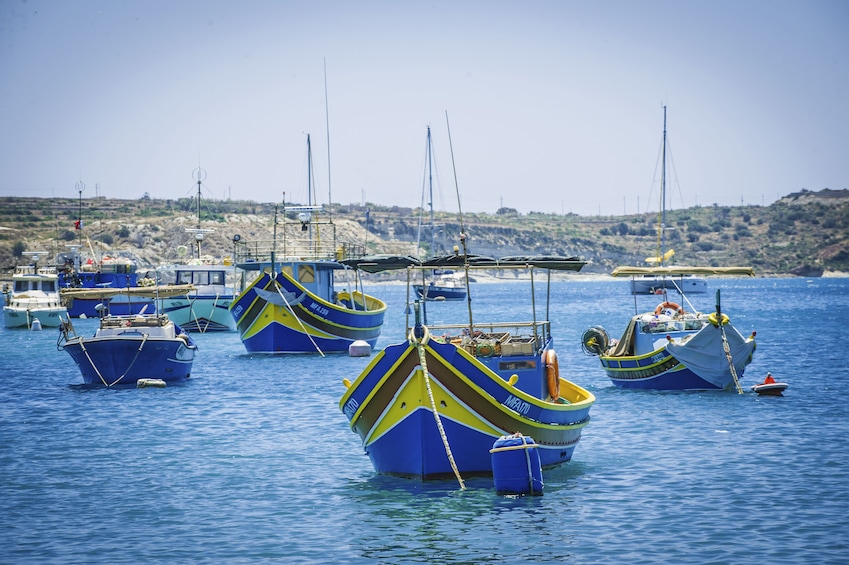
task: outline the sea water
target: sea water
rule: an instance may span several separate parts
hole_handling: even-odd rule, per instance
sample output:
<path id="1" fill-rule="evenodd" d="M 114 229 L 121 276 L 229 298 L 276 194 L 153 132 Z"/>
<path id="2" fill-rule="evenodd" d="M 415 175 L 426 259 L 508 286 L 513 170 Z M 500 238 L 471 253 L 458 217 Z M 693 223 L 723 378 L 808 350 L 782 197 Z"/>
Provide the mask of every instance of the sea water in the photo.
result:
<path id="1" fill-rule="evenodd" d="M 377 475 L 338 406 L 345 377 L 353 380 L 371 359 L 339 355 L 259 356 L 246 353 L 236 333 L 194 335 L 199 347 L 191 378 L 182 385 L 146 389 L 85 387 L 72 358 L 56 347 L 58 329 L 0 331 L 0 563 L 278 562 L 287 563 L 840 563 L 849 562 L 849 382 L 845 322 L 849 316 L 849 279 L 711 279 L 709 295 L 693 295 L 687 309 L 714 310 L 716 288 L 721 289 L 722 308 L 743 333 L 757 331 L 758 349 L 741 382 L 745 392 L 663 393 L 618 390 L 610 385 L 597 359 L 582 353 L 579 339 L 586 326 L 601 325 L 618 338 L 635 308 L 625 281 L 574 279 L 552 283 L 550 312 L 561 375 L 591 390 L 597 399 L 572 462 L 544 472 L 543 497 L 497 496 L 492 478 L 468 478 L 463 492 L 456 481 L 423 482 Z M 531 319 L 524 282 L 473 283 L 472 308 L 491 320 Z M 403 339 L 405 286 L 375 285 L 367 289 L 390 304 L 378 347 Z M 468 319 L 468 304 L 455 302 L 428 304 L 430 322 Z M 759 397 L 747 390 L 768 372 L 790 385 L 783 397 Z M 535 281 L 538 317 L 544 317 L 545 284 Z M 97 320 L 74 320 L 78 333 L 93 333 Z M 643 310 L 656 298 L 637 297 Z"/>

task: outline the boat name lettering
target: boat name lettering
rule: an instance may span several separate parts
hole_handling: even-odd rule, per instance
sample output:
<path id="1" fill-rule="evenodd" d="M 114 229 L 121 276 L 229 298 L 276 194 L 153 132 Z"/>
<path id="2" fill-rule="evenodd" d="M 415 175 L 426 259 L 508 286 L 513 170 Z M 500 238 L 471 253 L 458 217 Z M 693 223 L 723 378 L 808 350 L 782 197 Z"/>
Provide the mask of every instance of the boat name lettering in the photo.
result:
<path id="1" fill-rule="evenodd" d="M 323 316 L 327 316 L 329 313 L 329 309 L 323 307 L 317 303 L 314 302 L 310 304 L 310 308 L 320 315 Z"/>
<path id="2" fill-rule="evenodd" d="M 665 355 L 664 353 L 659 353 L 653 356 L 652 357 L 652 362 L 654 363 L 658 363 L 662 361 L 664 359 Z"/>
<path id="3" fill-rule="evenodd" d="M 346 416 L 349 420 L 352 420 L 355 413 L 359 406 L 358 400 L 351 398 L 345 405 L 343 411 Z"/>
<path id="4" fill-rule="evenodd" d="M 232 313 L 235 319 L 238 320 L 241 316 L 242 310 L 243 312 L 243 307 L 240 305 L 233 309 Z"/>
<path id="5" fill-rule="evenodd" d="M 503 405 L 523 415 L 528 413 L 530 409 L 530 404 L 512 395 L 510 395 L 503 403 Z"/>

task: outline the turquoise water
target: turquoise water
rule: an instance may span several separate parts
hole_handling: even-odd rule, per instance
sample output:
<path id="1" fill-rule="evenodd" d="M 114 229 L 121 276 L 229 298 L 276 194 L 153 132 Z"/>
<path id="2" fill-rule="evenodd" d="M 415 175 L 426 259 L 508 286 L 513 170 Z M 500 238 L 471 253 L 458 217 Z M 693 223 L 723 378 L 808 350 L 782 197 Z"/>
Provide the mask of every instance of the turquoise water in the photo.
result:
<path id="1" fill-rule="evenodd" d="M 56 350 L 56 331 L 0 330 L 0 480 L 0 563 L 262 562 L 311 563 L 843 563 L 849 561 L 849 463 L 846 445 L 849 389 L 844 322 L 849 314 L 849 279 L 756 279 L 710 281 L 711 289 L 722 287 L 723 308 L 744 333 L 757 330 L 759 346 L 742 382 L 746 390 L 768 372 L 791 385 L 782 398 L 758 397 L 751 393 L 650 393 L 613 389 L 595 358 L 582 354 L 579 339 L 585 326 L 601 324 L 617 338 L 634 306 L 624 281 L 570 281 L 554 283 L 551 316 L 562 375 L 590 389 L 598 398 L 572 462 L 544 473 L 545 495 L 516 499 L 495 495 L 491 478 L 469 478 L 465 492 L 453 481 L 424 483 L 376 475 L 338 407 L 343 377 L 354 378 L 370 359 L 344 356 L 247 356 L 236 334 L 196 335 L 200 350 L 189 382 L 161 389 L 88 389 L 67 353 Z M 518 283 L 474 284 L 474 308 L 494 312 L 493 319 L 511 319 L 516 296 L 528 288 Z M 390 304 L 380 346 L 396 340 L 403 334 L 404 286 L 380 285 L 369 290 Z M 465 302 L 430 305 L 432 321 L 466 316 Z M 713 292 L 693 298 L 698 310 L 712 310 Z M 75 321 L 78 332 L 92 333 L 96 320 Z"/>

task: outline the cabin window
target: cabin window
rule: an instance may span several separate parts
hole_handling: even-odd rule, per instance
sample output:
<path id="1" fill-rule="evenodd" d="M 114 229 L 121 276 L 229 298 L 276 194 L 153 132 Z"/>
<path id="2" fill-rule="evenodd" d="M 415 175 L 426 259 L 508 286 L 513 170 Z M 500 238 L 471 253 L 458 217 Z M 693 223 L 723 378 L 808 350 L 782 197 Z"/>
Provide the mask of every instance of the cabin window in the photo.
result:
<path id="1" fill-rule="evenodd" d="M 184 272 L 179 272 L 177 282 L 179 284 L 192 284 L 192 272 L 188 271 Z"/>
<path id="2" fill-rule="evenodd" d="M 45 292 L 55 292 L 56 290 L 56 281 L 50 280 L 48 281 L 42 281 L 42 290 Z"/>
<path id="3" fill-rule="evenodd" d="M 313 265 L 300 265 L 298 268 L 298 280 L 302 283 L 311 283 L 315 282 L 315 271 Z"/>
<path id="4" fill-rule="evenodd" d="M 224 276 L 224 272 L 218 271 L 209 273 L 210 279 L 210 284 L 217 285 L 225 285 Z"/>
<path id="5" fill-rule="evenodd" d="M 28 285 L 27 281 L 16 281 L 15 284 L 15 292 L 24 292 L 28 290 Z"/>
<path id="6" fill-rule="evenodd" d="M 292 266 L 290 265 L 285 265 L 281 267 L 281 272 L 284 273 L 290 277 L 293 277 L 293 273 Z"/>

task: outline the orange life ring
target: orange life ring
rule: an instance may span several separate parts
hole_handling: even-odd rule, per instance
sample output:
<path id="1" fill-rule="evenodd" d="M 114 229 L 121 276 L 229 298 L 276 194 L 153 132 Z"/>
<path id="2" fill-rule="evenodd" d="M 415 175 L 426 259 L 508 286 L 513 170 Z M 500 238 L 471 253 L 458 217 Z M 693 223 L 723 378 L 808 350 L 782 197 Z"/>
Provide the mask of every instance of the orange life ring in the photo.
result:
<path id="1" fill-rule="evenodd" d="M 669 309 L 675 310 L 679 315 L 684 314 L 684 310 L 681 306 L 676 303 L 670 302 L 667 301 L 658 305 L 654 312 L 655 315 L 660 315 L 664 310 Z"/>
<path id="2" fill-rule="evenodd" d="M 548 391 L 553 401 L 556 401 L 559 397 L 560 384 L 559 381 L 559 367 L 556 353 L 552 348 L 545 351 L 544 359 Z"/>

